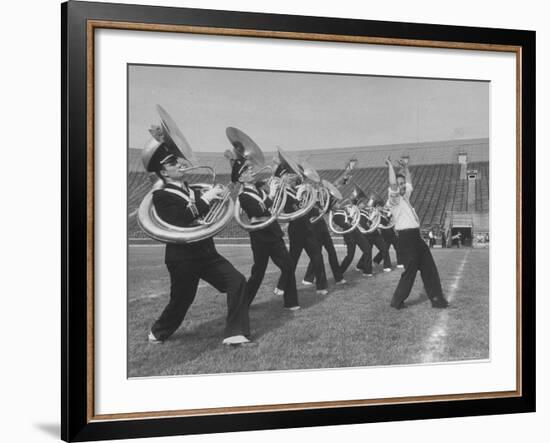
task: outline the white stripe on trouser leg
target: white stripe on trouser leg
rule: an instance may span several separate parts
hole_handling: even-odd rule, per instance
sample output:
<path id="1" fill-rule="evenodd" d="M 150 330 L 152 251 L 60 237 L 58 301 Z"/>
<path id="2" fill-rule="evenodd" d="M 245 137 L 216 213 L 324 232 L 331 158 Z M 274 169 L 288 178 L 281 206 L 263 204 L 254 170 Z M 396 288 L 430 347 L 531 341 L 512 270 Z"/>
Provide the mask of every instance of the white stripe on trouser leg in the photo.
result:
<path id="1" fill-rule="evenodd" d="M 438 361 L 439 356 L 443 351 L 447 341 L 449 313 L 448 309 L 441 310 L 440 315 L 430 333 L 426 341 L 421 359 L 423 363 L 428 363 Z M 447 294 L 447 300 L 451 303 L 453 300 L 463 275 L 463 270 L 468 258 L 470 251 L 468 250 L 464 256 L 458 268 L 453 281 L 449 287 Z"/>

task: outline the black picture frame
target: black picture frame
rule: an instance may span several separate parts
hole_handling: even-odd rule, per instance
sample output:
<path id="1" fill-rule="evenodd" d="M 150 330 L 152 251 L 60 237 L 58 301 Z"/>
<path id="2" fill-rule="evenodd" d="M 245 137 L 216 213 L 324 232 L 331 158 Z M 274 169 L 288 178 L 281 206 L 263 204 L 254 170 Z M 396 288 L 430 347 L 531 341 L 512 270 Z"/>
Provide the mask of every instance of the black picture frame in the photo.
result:
<path id="1" fill-rule="evenodd" d="M 529 31 L 418 24 L 349 19 L 282 15 L 70 1 L 61 5 L 62 106 L 62 245 L 62 325 L 62 392 L 61 431 L 63 441 L 78 441 L 146 437 L 316 426 L 529 412 L 535 411 L 535 117 L 535 32 Z M 114 420 L 94 418 L 93 409 L 90 356 L 93 350 L 93 307 L 89 297 L 93 289 L 93 164 L 90 160 L 90 120 L 93 116 L 88 81 L 93 72 L 89 68 L 89 42 L 91 21 L 135 23 L 168 26 L 186 26 L 280 33 L 326 36 L 368 37 L 379 41 L 404 40 L 421 44 L 428 41 L 439 47 L 454 47 L 455 43 L 513 47 L 520 58 L 518 73 L 521 80 L 518 95 L 520 99 L 518 154 L 518 196 L 517 269 L 519 281 L 518 323 L 519 379 L 520 391 L 493 398 L 462 399 L 449 398 L 432 401 L 410 401 L 406 403 L 277 410 L 151 418 L 130 417 Z"/>

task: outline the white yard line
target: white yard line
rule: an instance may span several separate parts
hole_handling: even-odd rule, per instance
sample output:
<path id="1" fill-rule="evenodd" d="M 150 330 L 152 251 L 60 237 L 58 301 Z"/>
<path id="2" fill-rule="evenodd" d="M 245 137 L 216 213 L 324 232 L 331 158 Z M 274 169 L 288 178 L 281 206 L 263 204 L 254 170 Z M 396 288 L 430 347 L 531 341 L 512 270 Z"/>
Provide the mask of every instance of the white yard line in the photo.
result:
<path id="1" fill-rule="evenodd" d="M 444 349 L 447 340 L 448 330 L 449 313 L 448 309 L 442 310 L 438 319 L 426 341 L 422 358 L 422 363 L 430 363 L 436 361 L 435 359 L 440 352 Z M 468 250 L 464 256 L 458 268 L 453 281 L 445 295 L 450 304 L 452 303 L 463 275 L 463 270 L 469 256 L 470 250 Z"/>

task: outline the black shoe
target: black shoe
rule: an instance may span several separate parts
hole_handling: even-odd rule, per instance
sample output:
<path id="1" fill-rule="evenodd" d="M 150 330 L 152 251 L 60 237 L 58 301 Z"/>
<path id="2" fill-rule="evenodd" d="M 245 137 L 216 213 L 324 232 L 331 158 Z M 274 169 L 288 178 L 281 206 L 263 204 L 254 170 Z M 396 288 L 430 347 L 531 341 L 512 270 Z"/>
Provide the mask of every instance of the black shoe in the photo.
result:
<path id="1" fill-rule="evenodd" d="M 438 297 L 431 300 L 432 306 L 434 308 L 440 309 L 444 309 L 449 307 L 449 303 L 448 302 L 445 298 L 441 297 Z"/>
<path id="2" fill-rule="evenodd" d="M 400 310 L 403 309 L 408 308 L 408 305 L 405 304 L 405 302 L 401 302 L 399 305 L 395 306 L 391 305 L 394 309 Z"/>

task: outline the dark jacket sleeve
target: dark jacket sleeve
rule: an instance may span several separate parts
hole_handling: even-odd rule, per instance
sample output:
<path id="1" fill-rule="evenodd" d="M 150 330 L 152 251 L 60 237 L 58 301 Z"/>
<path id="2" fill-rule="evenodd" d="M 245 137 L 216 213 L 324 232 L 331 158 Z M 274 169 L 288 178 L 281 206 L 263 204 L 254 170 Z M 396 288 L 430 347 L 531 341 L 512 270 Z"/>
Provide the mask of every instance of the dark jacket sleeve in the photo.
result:
<path id="1" fill-rule="evenodd" d="M 210 206 L 200 198 L 200 192 L 196 192 L 195 194 L 197 198 L 195 203 L 198 213 L 193 212 L 186 201 L 182 198 L 163 190 L 153 192 L 153 203 L 159 217 L 166 222 L 173 225 L 183 227 L 190 226 L 201 216 L 207 213 Z"/>
<path id="2" fill-rule="evenodd" d="M 210 204 L 206 203 L 206 201 L 201 198 L 201 196 L 202 192 L 198 190 L 194 190 L 195 196 L 195 204 L 199 213 L 199 216 L 203 216 L 207 214 L 210 208 Z"/>
<path id="3" fill-rule="evenodd" d="M 266 200 L 265 198 L 264 203 L 267 209 L 271 208 L 273 205 L 273 201 L 270 197 L 266 197 Z"/>
<path id="4" fill-rule="evenodd" d="M 266 209 L 263 209 L 259 202 L 255 199 L 245 193 L 241 193 L 239 196 L 239 201 L 243 210 L 249 218 L 254 217 L 258 217 L 269 216 L 271 215 L 267 208 L 271 206 L 271 204 L 268 206 L 268 200 L 271 203 L 271 200 L 266 198 L 265 206 L 266 204 Z"/>
<path id="5" fill-rule="evenodd" d="M 336 225 L 345 230 L 349 229 L 350 227 L 350 225 L 349 224 L 345 222 L 345 217 L 343 214 L 339 213 L 338 213 L 333 216 L 333 220 Z"/>
<path id="6" fill-rule="evenodd" d="M 317 217 L 320 213 L 320 212 L 317 206 L 315 206 L 310 210 L 309 215 L 309 216 L 313 218 L 313 217 Z"/>
<path id="7" fill-rule="evenodd" d="M 299 209 L 299 207 L 300 201 L 291 196 L 292 195 L 287 194 L 286 198 L 285 211 L 287 213 L 294 212 Z"/>

